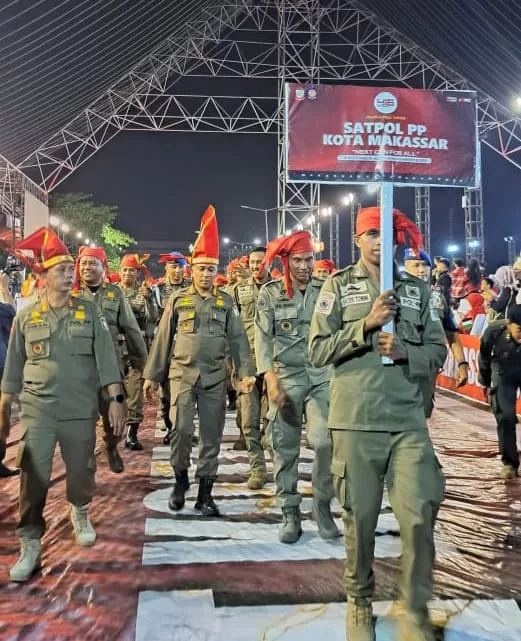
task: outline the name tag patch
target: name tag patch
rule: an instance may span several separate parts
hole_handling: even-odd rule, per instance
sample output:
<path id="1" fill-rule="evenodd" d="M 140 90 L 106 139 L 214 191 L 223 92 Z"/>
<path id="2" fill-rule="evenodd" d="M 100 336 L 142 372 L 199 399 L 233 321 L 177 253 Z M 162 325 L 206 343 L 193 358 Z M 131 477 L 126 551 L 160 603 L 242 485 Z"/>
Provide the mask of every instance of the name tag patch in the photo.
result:
<path id="1" fill-rule="evenodd" d="M 407 307 L 413 309 L 417 311 L 420 311 L 420 300 L 401 296 L 400 299 L 400 305 L 403 307 Z"/>
<path id="2" fill-rule="evenodd" d="M 369 303 L 371 302 L 371 298 L 369 294 L 352 294 L 341 298 L 341 306 L 344 307 L 352 305 L 360 304 Z"/>

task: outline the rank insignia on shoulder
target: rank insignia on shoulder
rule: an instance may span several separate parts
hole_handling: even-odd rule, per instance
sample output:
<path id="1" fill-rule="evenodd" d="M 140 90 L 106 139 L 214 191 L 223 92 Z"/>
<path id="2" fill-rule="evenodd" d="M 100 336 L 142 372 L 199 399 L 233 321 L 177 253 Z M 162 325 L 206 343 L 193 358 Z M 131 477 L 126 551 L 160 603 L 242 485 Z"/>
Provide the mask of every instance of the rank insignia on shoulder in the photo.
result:
<path id="1" fill-rule="evenodd" d="M 114 292 L 109 290 L 107 293 L 107 298 L 112 299 L 116 298 L 115 297 L 115 296 Z"/>

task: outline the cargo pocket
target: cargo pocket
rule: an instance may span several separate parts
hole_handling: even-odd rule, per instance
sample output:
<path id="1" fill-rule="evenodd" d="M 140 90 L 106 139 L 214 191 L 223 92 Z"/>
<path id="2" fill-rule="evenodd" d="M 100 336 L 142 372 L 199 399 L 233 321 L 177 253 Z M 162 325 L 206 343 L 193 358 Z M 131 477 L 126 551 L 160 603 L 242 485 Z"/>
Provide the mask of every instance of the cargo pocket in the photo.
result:
<path id="1" fill-rule="evenodd" d="M 210 315 L 210 333 L 217 336 L 221 337 L 225 337 L 226 323 L 226 311 L 222 309 L 216 308 L 212 308 Z"/>
<path id="2" fill-rule="evenodd" d="M 92 325 L 84 324 L 79 325 L 69 325 L 69 332 L 71 340 L 72 353 L 76 355 L 89 355 L 93 354 L 93 329 Z"/>
<path id="3" fill-rule="evenodd" d="M 331 468 L 333 488 L 337 499 L 341 506 L 345 509 L 347 509 L 346 482 L 346 462 L 337 459 L 333 459 L 331 463 Z"/>

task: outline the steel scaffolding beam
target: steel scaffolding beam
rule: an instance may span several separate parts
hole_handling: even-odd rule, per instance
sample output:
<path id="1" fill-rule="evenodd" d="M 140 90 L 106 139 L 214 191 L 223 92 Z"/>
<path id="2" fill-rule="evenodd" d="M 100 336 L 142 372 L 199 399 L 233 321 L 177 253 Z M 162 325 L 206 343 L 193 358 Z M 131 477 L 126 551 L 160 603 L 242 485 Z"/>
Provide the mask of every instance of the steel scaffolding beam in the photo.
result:
<path id="1" fill-rule="evenodd" d="M 462 203 L 465 215 L 465 225 L 466 253 L 467 259 L 473 258 L 477 258 L 481 264 L 484 260 L 484 235 L 483 222 L 482 199 L 482 191 L 481 187 L 477 189 L 465 189 Z"/>
<path id="2" fill-rule="evenodd" d="M 417 187 L 415 190 L 415 221 L 423 236 L 425 250 L 430 254 L 430 229 L 431 225 L 430 218 L 430 187 Z"/>

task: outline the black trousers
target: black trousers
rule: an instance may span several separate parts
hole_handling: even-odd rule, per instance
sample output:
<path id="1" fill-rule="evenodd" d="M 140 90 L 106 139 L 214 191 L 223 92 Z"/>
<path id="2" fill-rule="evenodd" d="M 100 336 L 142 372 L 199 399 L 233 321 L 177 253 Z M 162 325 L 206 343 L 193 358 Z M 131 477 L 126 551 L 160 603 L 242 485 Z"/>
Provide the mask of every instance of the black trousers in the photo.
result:
<path id="1" fill-rule="evenodd" d="M 521 379 L 506 376 L 494 373 L 492 383 L 493 382 L 491 404 L 497 423 L 499 450 L 503 464 L 512 466 L 517 470 L 519 467 L 519 456 L 517 448 L 516 433 L 517 418 L 516 411 L 516 401 L 517 391 L 521 386 Z"/>

